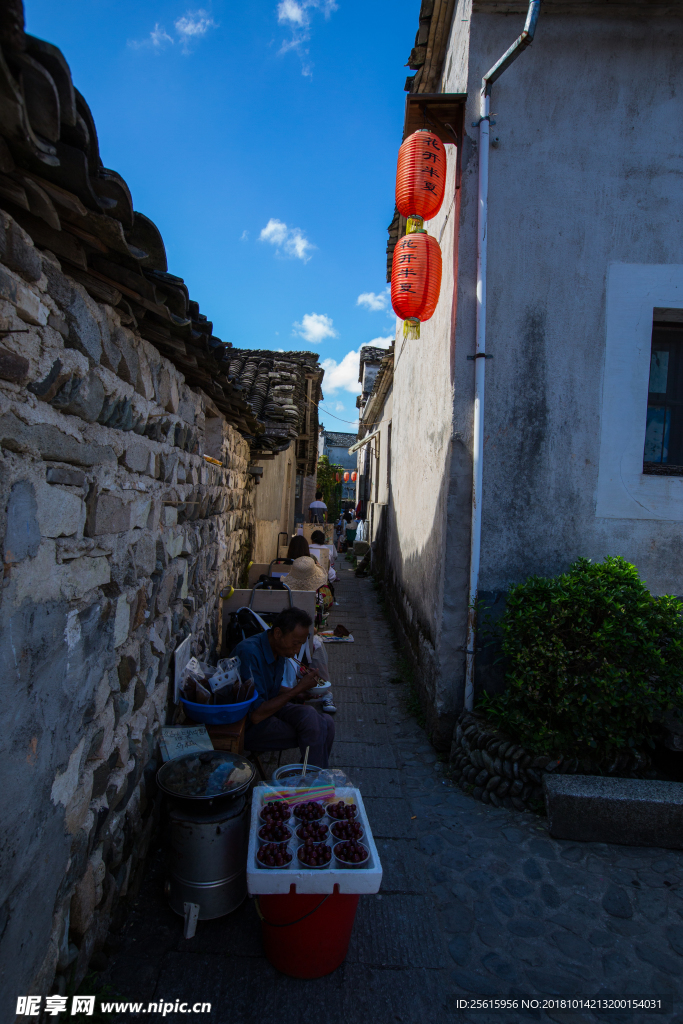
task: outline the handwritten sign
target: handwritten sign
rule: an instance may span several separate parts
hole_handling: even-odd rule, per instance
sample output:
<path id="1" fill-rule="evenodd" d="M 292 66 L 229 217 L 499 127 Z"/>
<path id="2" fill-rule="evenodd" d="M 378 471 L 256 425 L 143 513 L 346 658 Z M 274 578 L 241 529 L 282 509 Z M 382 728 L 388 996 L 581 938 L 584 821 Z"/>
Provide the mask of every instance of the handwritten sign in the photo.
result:
<path id="1" fill-rule="evenodd" d="M 205 725 L 190 727 L 163 727 L 160 748 L 163 761 L 165 762 L 185 754 L 214 749 Z"/>

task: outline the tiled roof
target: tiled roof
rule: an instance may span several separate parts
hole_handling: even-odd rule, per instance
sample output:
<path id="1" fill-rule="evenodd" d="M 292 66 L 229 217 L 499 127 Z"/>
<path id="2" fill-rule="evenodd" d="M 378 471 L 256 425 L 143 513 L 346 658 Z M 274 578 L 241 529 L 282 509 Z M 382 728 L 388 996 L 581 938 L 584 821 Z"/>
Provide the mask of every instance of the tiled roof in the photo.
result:
<path id="1" fill-rule="evenodd" d="M 134 209 L 129 187 L 118 173 L 102 166 L 93 116 L 85 100 L 73 86 L 69 66 L 58 48 L 23 32 L 23 10 L 19 0 L 11 0 L 0 23 L 0 204 L 30 235 L 36 247 L 55 254 L 65 270 L 97 300 L 113 307 L 124 324 L 138 331 L 181 371 L 188 384 L 204 391 L 228 420 L 248 438 L 254 450 L 272 450 L 298 436 L 305 420 L 306 376 L 313 373 L 319 393 L 322 372 L 313 353 L 237 352 L 213 333 L 213 324 L 190 297 L 183 279 L 168 272 L 165 245 L 156 224 Z M 309 417 L 309 433 L 317 437 L 317 404 L 314 417 Z M 249 381 L 252 365 L 242 357 L 258 357 L 253 381 Z M 267 387 L 259 364 L 268 362 Z M 287 396 L 293 398 L 294 408 L 288 407 Z M 258 401 L 265 387 L 264 403 Z"/>
<path id="2" fill-rule="evenodd" d="M 325 445 L 329 447 L 341 447 L 348 448 L 356 442 L 357 438 L 357 434 L 332 432 L 325 431 Z"/>
<path id="3" fill-rule="evenodd" d="M 227 371 L 233 387 L 241 390 L 242 396 L 263 427 L 264 433 L 250 439 L 253 448 L 263 452 L 277 452 L 285 449 L 292 439 L 299 439 L 297 458 L 309 463 L 307 471 L 312 474 L 317 456 L 318 416 L 318 403 L 322 396 L 320 387 L 324 371 L 319 365 L 317 352 L 274 352 L 270 350 L 231 349 Z M 310 384 L 310 409 L 307 404 Z"/>
<path id="4" fill-rule="evenodd" d="M 361 384 L 362 382 L 363 367 L 364 363 L 380 363 L 386 354 L 387 349 L 375 346 L 366 345 L 361 347 L 360 351 L 359 368 L 359 375 L 358 379 Z"/>

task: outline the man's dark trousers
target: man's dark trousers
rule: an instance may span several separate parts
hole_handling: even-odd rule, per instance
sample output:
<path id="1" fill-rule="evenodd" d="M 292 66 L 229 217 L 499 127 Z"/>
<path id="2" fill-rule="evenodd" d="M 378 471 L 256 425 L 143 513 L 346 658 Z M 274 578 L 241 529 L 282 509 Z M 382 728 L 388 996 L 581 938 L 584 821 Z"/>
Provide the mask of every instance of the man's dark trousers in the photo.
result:
<path id="1" fill-rule="evenodd" d="M 249 726 L 246 731 L 244 743 L 245 749 L 256 753 L 265 751 L 288 749 L 299 746 L 302 762 L 306 748 L 310 746 L 309 755 L 310 763 L 320 768 L 327 768 L 335 733 L 334 723 L 328 715 L 322 714 L 310 706 L 288 703 L 282 709 L 258 724 Z"/>

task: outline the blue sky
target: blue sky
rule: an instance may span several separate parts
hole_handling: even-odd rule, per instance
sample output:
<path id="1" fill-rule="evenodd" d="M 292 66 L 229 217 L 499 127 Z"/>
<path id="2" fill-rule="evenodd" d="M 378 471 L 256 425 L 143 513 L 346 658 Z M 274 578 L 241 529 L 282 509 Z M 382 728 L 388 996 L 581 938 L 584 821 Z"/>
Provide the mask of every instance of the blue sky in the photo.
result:
<path id="1" fill-rule="evenodd" d="M 356 412 L 358 349 L 363 344 L 393 335 L 395 323 L 385 286 L 386 228 L 393 215 L 396 156 L 401 139 L 408 57 L 417 27 L 420 0 L 254 0 L 247 4 L 217 0 L 195 4 L 170 0 L 25 0 L 27 31 L 60 46 L 71 67 L 74 82 L 93 110 L 104 165 L 116 169 L 128 182 L 136 208 L 156 221 L 165 240 L 170 272 L 183 277 L 220 338 L 241 347 L 314 349 L 326 365 L 322 420 L 329 429 L 352 430 Z"/>

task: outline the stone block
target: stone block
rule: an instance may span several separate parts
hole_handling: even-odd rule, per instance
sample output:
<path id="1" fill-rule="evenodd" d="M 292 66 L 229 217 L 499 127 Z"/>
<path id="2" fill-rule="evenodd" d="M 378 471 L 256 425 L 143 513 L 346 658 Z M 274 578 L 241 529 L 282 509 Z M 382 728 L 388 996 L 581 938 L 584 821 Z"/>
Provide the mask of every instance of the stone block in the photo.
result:
<path id="1" fill-rule="evenodd" d="M 94 495 L 89 502 L 86 530 L 86 535 L 92 537 L 107 534 L 119 533 L 131 529 L 131 505 L 125 503 L 116 495 L 106 492 L 101 492 Z"/>
<path id="2" fill-rule="evenodd" d="M 62 595 L 68 600 L 79 600 L 93 589 L 104 586 L 110 582 L 111 574 L 111 569 L 108 559 L 103 556 L 92 557 L 87 555 L 70 561 L 67 565 L 63 566 L 60 575 L 60 587 Z"/>
<path id="3" fill-rule="evenodd" d="M 177 510 L 175 506 L 163 506 L 163 525 L 166 527 L 173 527 L 177 525 Z"/>
<path id="4" fill-rule="evenodd" d="M 355 541 L 353 547 L 355 554 L 360 556 L 364 555 L 368 552 L 370 548 L 370 544 L 365 541 Z"/>
<path id="5" fill-rule="evenodd" d="M 23 357 L 0 345 L 0 378 L 18 384 L 22 383 L 27 379 L 30 366 L 29 361 Z"/>
<path id="6" fill-rule="evenodd" d="M 147 474 L 150 469 L 150 448 L 141 442 L 133 442 L 126 447 L 124 454 L 119 461 L 123 465 L 132 472 Z"/>
<path id="7" fill-rule="evenodd" d="M 152 498 L 141 498 L 132 502 L 130 506 L 130 529 L 136 529 L 134 528 L 146 529 L 148 522 L 152 505 Z"/>
<path id="8" fill-rule="evenodd" d="M 51 799 L 55 805 L 60 804 L 66 807 L 72 800 L 78 788 L 80 765 L 85 746 L 85 738 L 83 738 L 72 752 L 65 770 L 56 774 L 51 791 Z"/>
<path id="9" fill-rule="evenodd" d="M 65 338 L 68 337 L 68 326 L 64 317 L 57 313 L 50 313 L 48 320 L 48 326 L 59 333 Z"/>
<path id="10" fill-rule="evenodd" d="M 135 562 L 138 570 L 142 575 L 149 576 L 155 571 L 156 565 L 156 537 L 150 532 L 144 532 L 135 545 Z"/>
<path id="11" fill-rule="evenodd" d="M 41 536 L 52 538 L 73 536 L 81 531 L 85 517 L 85 504 L 81 496 L 73 491 L 57 486 L 51 486 L 46 482 L 38 486 L 36 494 L 38 509 L 38 520 Z"/>
<path id="12" fill-rule="evenodd" d="M 10 274 L 0 267 L 0 297 L 15 305 L 17 315 L 25 322 L 37 326 L 47 326 L 49 311 L 42 303 L 38 294 L 22 282 L 18 281 Z"/>
<path id="13" fill-rule="evenodd" d="M 133 335 L 123 328 L 119 328 L 115 333 L 114 340 L 121 353 L 121 357 L 118 369 L 118 375 L 125 381 L 135 387 L 137 385 L 139 373 L 139 357 L 133 342 Z"/>
<path id="14" fill-rule="evenodd" d="M 97 375 L 90 373 L 85 379 L 79 380 L 72 378 L 70 387 L 62 400 L 62 393 L 67 390 L 67 385 L 56 395 L 51 404 L 58 408 L 64 413 L 77 416 L 89 423 L 96 422 L 104 405 L 105 395 L 103 384 Z"/>
<path id="15" fill-rule="evenodd" d="M 160 582 L 156 596 L 156 614 L 161 615 L 167 610 L 174 594 L 177 581 L 177 576 L 176 572 L 173 568 L 169 568 L 164 573 Z"/>
<path id="16" fill-rule="evenodd" d="M 49 423 L 27 424 L 11 413 L 0 416 L 0 446 L 14 452 L 36 454 L 43 459 L 87 466 L 115 463 L 116 457 L 112 447 L 80 442 L 57 427 Z"/>
<path id="17" fill-rule="evenodd" d="M 102 355 L 102 342 L 99 324 L 85 300 L 78 290 L 73 288 L 69 304 L 64 311 L 69 331 L 65 344 L 69 347 L 75 348 L 95 363 L 99 363 Z"/>
<path id="18" fill-rule="evenodd" d="M 36 282 L 40 279 L 42 272 L 42 265 L 40 257 L 27 233 L 7 214 L 3 210 L 0 214 L 0 261 L 27 281 Z"/>
<path id="19" fill-rule="evenodd" d="M 26 479 L 13 484 L 7 508 L 7 522 L 4 545 L 4 563 L 17 563 L 28 557 L 33 557 L 37 554 L 41 538 L 38 516 L 38 507 L 34 486 Z"/>
<path id="20" fill-rule="evenodd" d="M 547 775 L 543 779 L 550 834 L 556 838 L 585 842 L 613 843 L 623 845 L 683 849 L 683 783 L 662 781 L 585 776 Z"/>
<path id="21" fill-rule="evenodd" d="M 138 591 L 135 600 L 131 618 L 131 632 L 135 632 L 147 619 L 149 615 L 148 608 L 148 599 L 146 587 L 141 587 Z"/>
<path id="22" fill-rule="evenodd" d="M 78 487 L 82 487 L 86 482 L 85 474 L 79 470 L 73 470 L 60 467 L 49 467 L 46 476 L 48 484 L 54 484 Z"/>
<path id="23" fill-rule="evenodd" d="M 122 594 L 117 598 L 114 622 L 114 647 L 116 648 L 122 645 L 128 637 L 130 622 L 130 608 L 126 595 Z"/>
<path id="24" fill-rule="evenodd" d="M 118 666 L 118 677 L 121 690 L 126 691 L 129 686 L 131 681 L 137 672 L 138 668 L 138 663 L 134 656 L 130 654 L 126 654 L 121 657 Z"/>
<path id="25" fill-rule="evenodd" d="M 74 835 L 80 830 L 88 827 L 91 818 L 89 806 L 92 798 L 93 774 L 91 770 L 86 770 L 82 781 L 68 805 L 65 812 L 65 828 L 70 835 Z"/>
<path id="26" fill-rule="evenodd" d="M 50 402 L 54 399 L 57 394 L 71 378 L 73 374 L 73 368 L 64 365 L 61 359 L 57 359 L 53 363 L 47 375 L 41 381 L 34 381 L 28 384 L 27 388 L 31 393 L 36 395 L 41 401 Z"/>

